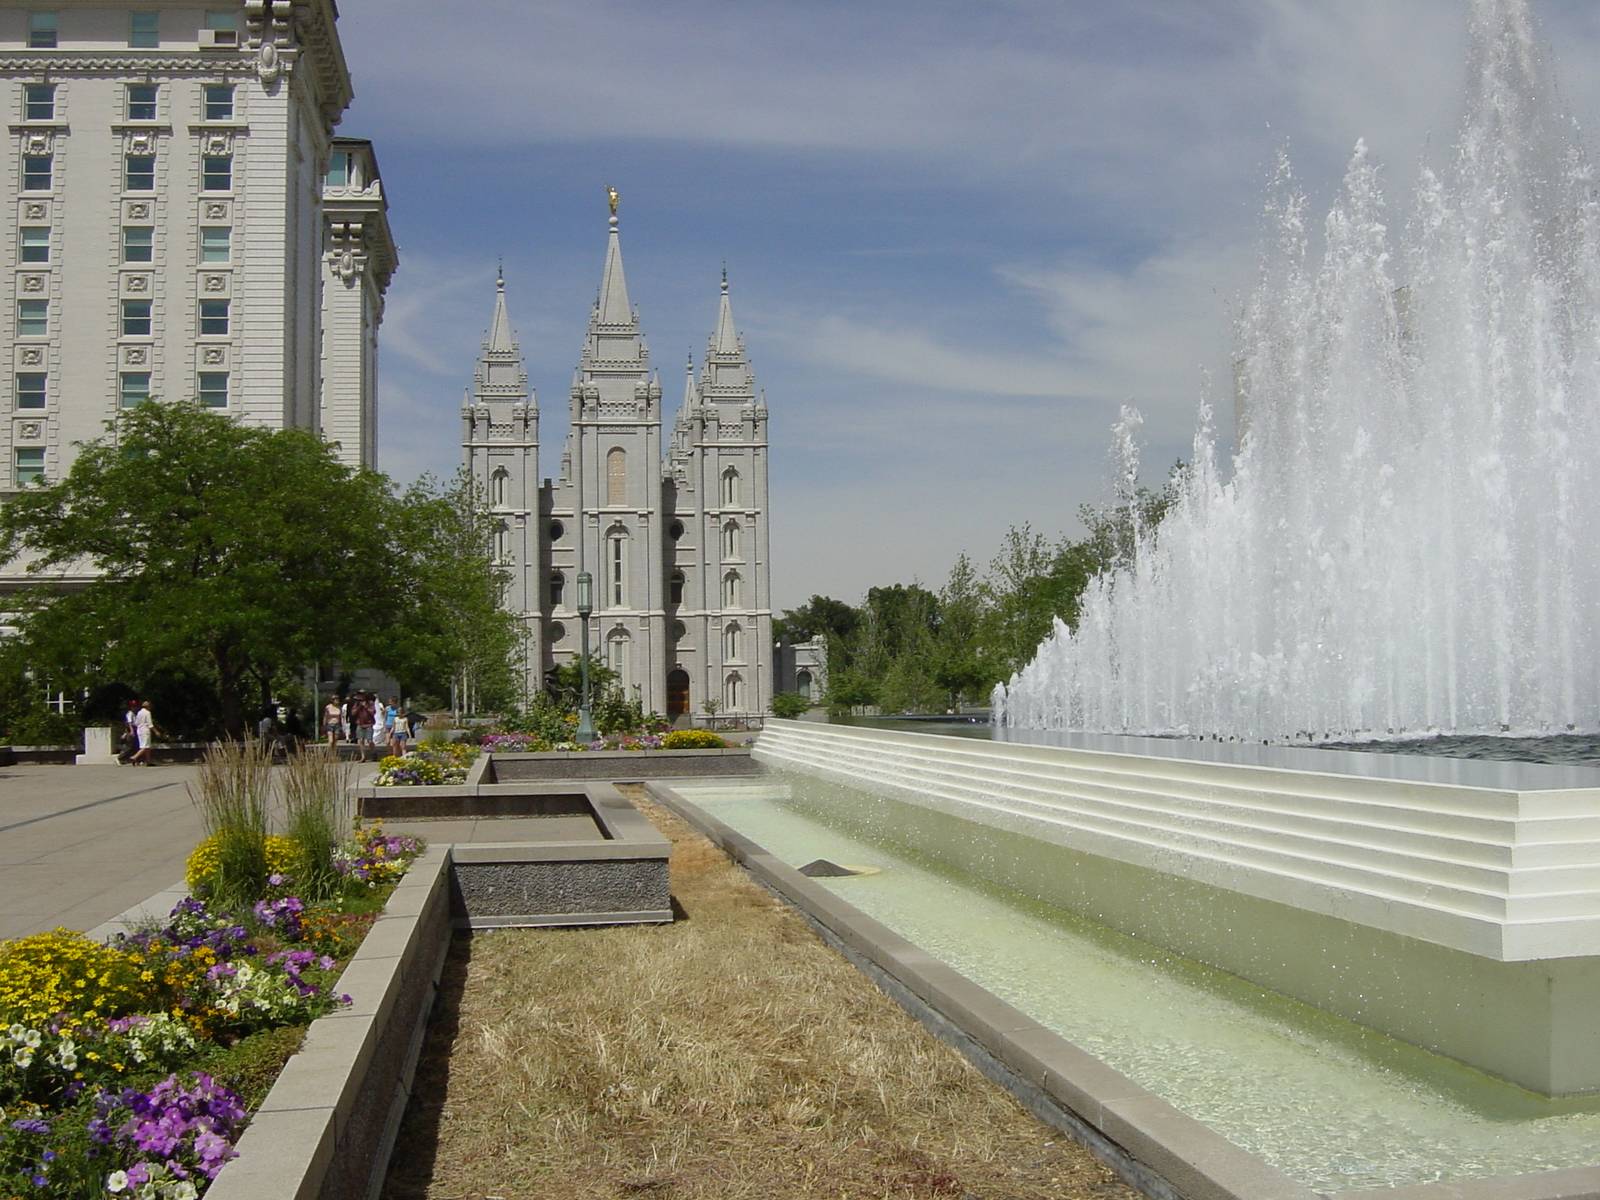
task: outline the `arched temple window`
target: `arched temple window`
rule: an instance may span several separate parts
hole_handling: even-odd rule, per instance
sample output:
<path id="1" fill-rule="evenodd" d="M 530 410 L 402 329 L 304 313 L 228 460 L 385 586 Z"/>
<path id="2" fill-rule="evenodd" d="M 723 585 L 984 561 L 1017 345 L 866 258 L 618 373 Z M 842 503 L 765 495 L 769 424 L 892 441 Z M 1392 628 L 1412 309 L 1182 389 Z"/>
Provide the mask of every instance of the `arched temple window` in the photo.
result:
<path id="1" fill-rule="evenodd" d="M 740 602 L 740 574 L 736 571 L 730 571 L 723 577 L 723 607 L 737 607 Z"/>
<path id="2" fill-rule="evenodd" d="M 741 657 L 741 631 L 739 625 L 735 623 L 727 626 L 724 632 L 724 639 L 725 661 L 739 661 Z"/>
<path id="3" fill-rule="evenodd" d="M 680 570 L 674 570 L 669 579 L 669 602 L 674 605 L 682 605 L 686 581 L 684 573 Z"/>
<path id="4" fill-rule="evenodd" d="M 722 474 L 722 502 L 724 506 L 732 506 L 738 504 L 739 494 L 739 471 L 733 467 L 728 467 Z"/>
<path id="5" fill-rule="evenodd" d="M 498 468 L 490 475 L 489 486 L 489 503 L 491 507 L 506 508 L 509 474 L 504 468 Z"/>
<path id="6" fill-rule="evenodd" d="M 740 527 L 736 521 L 730 520 L 724 524 L 722 531 L 723 549 L 723 558 L 730 560 L 740 558 Z"/>
<path id="7" fill-rule="evenodd" d="M 606 461 L 606 505 L 611 506 L 621 506 L 627 504 L 626 471 L 626 451 L 620 447 L 614 447 L 608 451 Z"/>
<path id="8" fill-rule="evenodd" d="M 733 672 L 726 676 L 724 691 L 724 711 L 736 711 L 741 707 L 743 700 L 742 679 L 739 673 Z"/>

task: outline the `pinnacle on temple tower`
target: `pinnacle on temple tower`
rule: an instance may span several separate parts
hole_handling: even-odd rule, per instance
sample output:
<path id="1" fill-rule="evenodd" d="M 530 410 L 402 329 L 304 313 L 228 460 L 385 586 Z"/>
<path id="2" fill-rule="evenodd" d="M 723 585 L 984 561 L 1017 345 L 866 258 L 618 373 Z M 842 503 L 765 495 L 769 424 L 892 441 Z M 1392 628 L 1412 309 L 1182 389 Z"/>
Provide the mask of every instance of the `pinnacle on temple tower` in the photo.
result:
<path id="1" fill-rule="evenodd" d="M 478 402 L 499 401 L 528 402 L 527 377 L 519 344 L 508 314 L 503 270 L 497 270 L 495 303 L 489 330 L 482 343 L 482 349 L 475 373 L 475 395 Z"/>
<path id="2" fill-rule="evenodd" d="M 737 332 L 732 311 L 727 272 L 723 267 L 717 324 L 708 342 L 707 359 L 700 392 L 700 401 L 719 401 L 749 404 L 754 402 L 754 379 L 742 341 Z"/>
<path id="3" fill-rule="evenodd" d="M 502 268 L 497 268 L 496 290 L 496 300 L 489 333 L 484 347 L 489 351 L 516 352 L 518 347 L 510 322 L 506 307 L 505 294 L 505 281 Z"/>

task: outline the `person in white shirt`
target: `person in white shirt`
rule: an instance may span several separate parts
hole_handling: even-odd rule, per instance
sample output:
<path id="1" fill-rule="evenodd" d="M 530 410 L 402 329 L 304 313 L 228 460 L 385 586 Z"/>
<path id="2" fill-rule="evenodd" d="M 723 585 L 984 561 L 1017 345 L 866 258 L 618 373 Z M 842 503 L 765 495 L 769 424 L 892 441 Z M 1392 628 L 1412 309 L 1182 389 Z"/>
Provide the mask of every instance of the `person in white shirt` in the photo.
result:
<path id="1" fill-rule="evenodd" d="M 142 704 L 134 719 L 134 727 L 139 747 L 130 760 L 133 765 L 153 766 L 153 739 L 156 733 L 150 701 L 146 700 Z"/>

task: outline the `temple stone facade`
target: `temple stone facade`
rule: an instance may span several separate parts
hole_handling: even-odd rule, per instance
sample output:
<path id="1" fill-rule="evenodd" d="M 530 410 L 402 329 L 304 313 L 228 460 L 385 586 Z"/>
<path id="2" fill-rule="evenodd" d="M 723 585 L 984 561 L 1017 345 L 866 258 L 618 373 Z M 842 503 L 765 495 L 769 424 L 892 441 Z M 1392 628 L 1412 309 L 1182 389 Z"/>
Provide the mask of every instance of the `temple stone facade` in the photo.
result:
<path id="1" fill-rule="evenodd" d="M 590 654 L 608 665 L 644 707 L 676 719 L 704 715 L 709 700 L 721 715 L 765 714 L 773 691 L 769 578 L 767 410 L 734 322 L 726 273 L 704 362 L 697 376 L 691 362 L 682 402 L 669 429 L 663 420 L 661 380 L 651 368 L 637 313 L 628 299 L 616 213 L 612 210 L 601 281 L 569 395 L 569 429 L 558 478 L 538 481 L 538 408 L 508 316 L 504 278 L 498 280 L 492 320 L 462 412 L 464 461 L 496 516 L 494 555 L 509 576 L 504 603 L 522 622 L 522 674 L 528 695 L 541 686 L 546 673 L 580 653 L 581 627 L 576 608 L 579 573 L 593 577 Z"/>

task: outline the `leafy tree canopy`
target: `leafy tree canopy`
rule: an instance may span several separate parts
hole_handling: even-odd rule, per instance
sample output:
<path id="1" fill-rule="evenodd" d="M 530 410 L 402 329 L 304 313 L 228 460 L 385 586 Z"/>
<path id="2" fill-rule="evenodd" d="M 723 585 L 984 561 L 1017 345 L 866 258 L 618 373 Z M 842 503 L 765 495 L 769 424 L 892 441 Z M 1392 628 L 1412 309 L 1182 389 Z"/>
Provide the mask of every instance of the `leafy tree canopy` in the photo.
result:
<path id="1" fill-rule="evenodd" d="M 220 726 L 234 735 L 244 730 L 246 704 L 308 664 L 340 659 L 420 675 L 449 657 L 432 645 L 446 622 L 438 610 L 446 601 L 440 577 L 452 568 L 437 559 L 444 536 L 425 537 L 442 506 L 398 501 L 383 475 L 342 465 L 324 441 L 308 431 L 255 428 L 191 405 L 148 402 L 121 416 L 102 438 L 83 445 L 64 479 L 15 494 L 0 510 L 0 553 L 21 561 L 44 585 L 18 596 L 22 649 L 31 664 L 65 687 L 184 674 L 209 691 Z M 471 557 L 453 561 L 456 570 L 476 570 Z"/>

